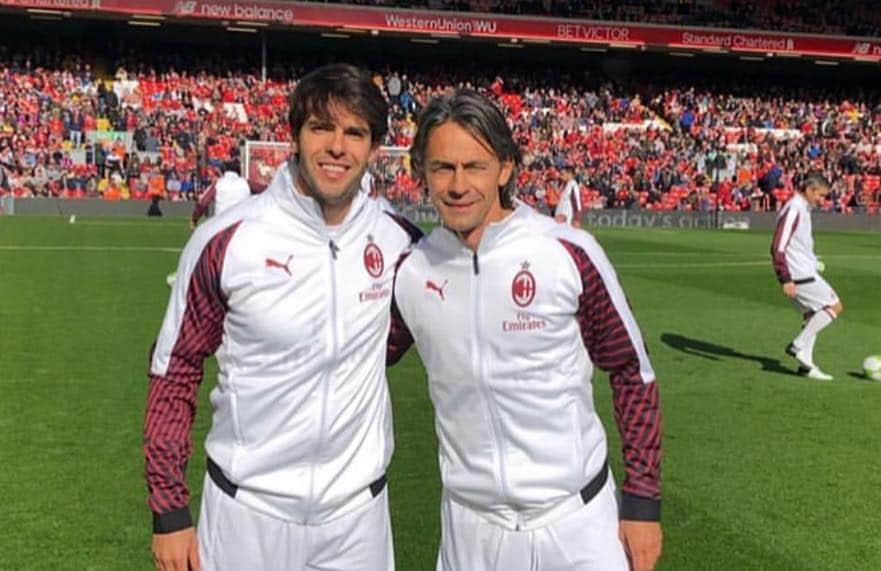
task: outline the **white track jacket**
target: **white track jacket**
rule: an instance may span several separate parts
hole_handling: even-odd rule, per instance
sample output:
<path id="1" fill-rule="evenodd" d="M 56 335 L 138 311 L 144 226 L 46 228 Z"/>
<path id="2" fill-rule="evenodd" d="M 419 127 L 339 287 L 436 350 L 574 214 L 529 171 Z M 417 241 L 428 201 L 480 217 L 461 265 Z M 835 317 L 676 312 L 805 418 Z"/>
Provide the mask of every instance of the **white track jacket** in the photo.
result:
<path id="1" fill-rule="evenodd" d="M 218 368 L 217 384 L 210 396 L 214 414 L 206 445 L 207 453 L 239 489 L 235 499 L 274 517 L 305 523 L 325 521 L 352 507 L 347 503 L 386 471 L 393 449 L 391 408 L 384 372 L 394 263 L 417 236 L 418 229 L 381 211 L 377 204 L 358 192 L 344 222 L 336 228 L 326 227 L 318 203 L 294 190 L 290 169 L 282 167 L 265 193 L 247 199 L 198 228 L 181 255 L 177 278 L 149 367 L 151 382 L 145 426 L 146 473 L 155 530 L 167 532 L 190 525 L 189 497 L 183 473 L 192 448 L 189 438 L 204 358 L 216 353 Z"/>
<path id="2" fill-rule="evenodd" d="M 812 233 L 811 208 L 806 198 L 801 194 L 796 192 L 778 213 L 775 231 L 771 247 L 771 252 L 774 269 L 780 283 L 797 282 L 814 278 L 818 275 L 817 269 L 818 261 L 814 252 L 814 243 Z"/>
<path id="3" fill-rule="evenodd" d="M 607 457 L 606 436 L 594 406 L 591 381 L 594 364 L 610 372 L 617 424 L 622 436 L 626 476 L 623 487 L 622 518 L 656 520 L 660 512 L 660 408 L 655 376 L 639 329 L 613 269 L 600 246 L 591 236 L 520 205 L 509 217 L 486 228 L 475 254 L 446 228 L 438 228 L 398 264 L 394 293 L 390 362 L 394 362 L 413 339 L 428 372 L 430 396 L 435 406 L 441 476 L 445 490 L 454 501 L 484 512 L 491 520 L 511 529 L 524 529 L 569 501 L 602 469 Z"/>

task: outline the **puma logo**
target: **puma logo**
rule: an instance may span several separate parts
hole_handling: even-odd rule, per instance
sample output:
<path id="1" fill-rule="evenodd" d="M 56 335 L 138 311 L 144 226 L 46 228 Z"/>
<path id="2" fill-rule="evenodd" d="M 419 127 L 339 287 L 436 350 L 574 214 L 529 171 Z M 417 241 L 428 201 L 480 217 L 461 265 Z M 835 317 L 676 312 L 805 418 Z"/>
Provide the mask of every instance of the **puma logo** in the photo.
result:
<path id="1" fill-rule="evenodd" d="M 273 267 L 281 269 L 285 271 L 289 275 L 287 276 L 292 276 L 291 271 L 290 273 L 289 265 L 294 255 L 290 255 L 284 264 L 274 259 L 267 257 L 265 261 L 265 266 L 268 268 Z"/>
<path id="2" fill-rule="evenodd" d="M 442 301 L 445 301 L 444 289 L 449 281 L 445 280 L 441 286 L 439 286 L 432 281 L 431 280 L 427 280 L 425 285 L 428 290 L 436 291 L 440 297 Z"/>

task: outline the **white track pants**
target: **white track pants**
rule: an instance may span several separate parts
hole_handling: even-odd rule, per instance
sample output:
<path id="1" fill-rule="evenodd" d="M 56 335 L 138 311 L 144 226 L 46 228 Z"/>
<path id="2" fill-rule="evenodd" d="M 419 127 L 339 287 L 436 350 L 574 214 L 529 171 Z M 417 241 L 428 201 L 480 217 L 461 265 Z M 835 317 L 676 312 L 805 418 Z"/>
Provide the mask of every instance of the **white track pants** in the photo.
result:
<path id="1" fill-rule="evenodd" d="M 263 514 L 243 505 L 223 491 L 206 475 L 200 515 L 197 528 L 201 564 L 204 571 L 394 571 L 394 562 L 387 487 L 368 503 L 332 521 L 318 525 L 306 525 L 280 520 Z"/>
<path id="2" fill-rule="evenodd" d="M 487 520 L 478 512 L 455 502 L 445 495 L 442 504 L 442 536 L 436 571 L 627 571 L 629 567 L 618 533 L 619 526 L 614 484 L 611 477 L 601 491 L 586 505 L 542 527 L 521 531 L 509 530 Z"/>

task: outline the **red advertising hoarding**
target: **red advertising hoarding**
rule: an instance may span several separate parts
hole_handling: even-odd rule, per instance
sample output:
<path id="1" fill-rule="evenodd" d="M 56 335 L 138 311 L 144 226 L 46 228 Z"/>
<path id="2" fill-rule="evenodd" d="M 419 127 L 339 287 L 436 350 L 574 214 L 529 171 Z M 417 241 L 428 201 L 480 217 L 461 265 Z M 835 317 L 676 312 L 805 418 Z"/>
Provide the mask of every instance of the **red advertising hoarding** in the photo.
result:
<path id="1" fill-rule="evenodd" d="M 337 28 L 352 28 L 390 32 L 493 38 L 503 41 L 524 40 L 629 46 L 657 46 L 675 48 L 718 50 L 860 59 L 881 61 L 881 41 L 876 39 L 720 29 L 641 25 L 568 19 L 470 14 L 374 8 L 351 6 L 272 1 L 196 0 L 0 0 L 0 6 L 75 11 L 92 11 L 238 21 L 273 22 L 293 26 Z"/>

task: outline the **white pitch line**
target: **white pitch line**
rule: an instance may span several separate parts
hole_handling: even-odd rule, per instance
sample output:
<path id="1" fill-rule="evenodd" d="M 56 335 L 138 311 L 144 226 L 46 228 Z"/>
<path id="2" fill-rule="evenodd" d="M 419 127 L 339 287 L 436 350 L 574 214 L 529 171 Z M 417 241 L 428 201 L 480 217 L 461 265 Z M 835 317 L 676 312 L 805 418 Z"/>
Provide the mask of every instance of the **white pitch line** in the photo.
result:
<path id="1" fill-rule="evenodd" d="M 770 260 L 765 260 L 761 261 L 727 262 L 692 262 L 678 263 L 674 262 L 668 263 L 646 263 L 634 264 L 635 263 L 612 264 L 617 268 L 632 268 L 637 269 L 650 268 L 685 268 L 718 267 L 740 267 L 763 266 L 771 266 Z"/>
<path id="2" fill-rule="evenodd" d="M 684 252 L 672 252 L 666 251 L 664 252 L 616 252 L 613 254 L 617 257 L 631 256 L 646 257 L 706 257 L 711 253 Z M 749 254 L 726 252 L 715 252 L 711 254 L 713 257 L 749 257 Z"/>
<path id="3" fill-rule="evenodd" d="M 680 252 L 613 252 L 613 256 L 617 258 L 632 256 L 635 257 L 691 257 L 695 258 L 706 257 L 750 257 L 750 254 L 723 252 L 702 253 Z M 877 259 L 881 259 L 881 254 L 821 254 L 817 257 L 821 259 L 834 258 Z"/>
<path id="4" fill-rule="evenodd" d="M 186 227 L 186 219 L 179 222 L 170 222 L 166 221 L 160 222 L 89 222 L 79 221 L 75 222 L 74 226 L 145 226 L 167 228 Z"/>
<path id="5" fill-rule="evenodd" d="M 169 247 L 148 247 L 126 246 L 40 246 L 18 245 L 0 245 L 0 250 L 7 251 L 82 251 L 105 252 L 157 252 L 180 253 L 182 249 Z"/>
<path id="6" fill-rule="evenodd" d="M 613 264 L 617 268 L 674 268 L 681 267 L 685 268 L 718 267 L 734 267 L 771 266 L 771 259 L 758 261 L 706 262 L 672 262 L 650 263 L 623 263 Z M 881 259 L 881 255 L 869 255 L 854 254 L 850 255 L 846 255 L 824 256 L 824 259 L 829 258 L 846 258 L 869 259 Z"/>

